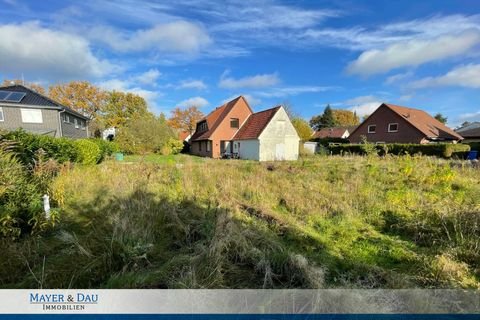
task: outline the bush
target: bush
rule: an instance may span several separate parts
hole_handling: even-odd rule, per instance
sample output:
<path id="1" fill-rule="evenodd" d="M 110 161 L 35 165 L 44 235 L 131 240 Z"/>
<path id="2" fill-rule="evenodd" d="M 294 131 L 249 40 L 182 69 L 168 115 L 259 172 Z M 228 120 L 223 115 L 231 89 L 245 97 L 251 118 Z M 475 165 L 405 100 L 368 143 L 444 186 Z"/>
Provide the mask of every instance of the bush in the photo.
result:
<path id="1" fill-rule="evenodd" d="M 178 136 L 167 124 L 164 118 L 145 117 L 145 118 L 132 119 L 126 123 L 126 125 L 118 130 L 116 140 L 123 152 L 131 154 L 166 153 L 170 153 L 173 151 L 169 149 L 169 143 L 170 139 L 174 139 Z"/>
<path id="2" fill-rule="evenodd" d="M 29 173 L 29 172 L 15 156 L 11 153 L 6 152 L 0 149 L 0 236 L 11 238 L 18 238 L 21 234 L 32 231 L 35 218 L 42 215 L 42 194 L 34 180 Z"/>
<path id="3" fill-rule="evenodd" d="M 32 165 L 34 161 L 35 156 L 41 148 L 44 152 L 46 158 L 51 158 L 61 163 L 69 161 L 74 162 L 77 160 L 77 150 L 73 140 L 66 138 L 57 138 L 49 136 L 32 134 L 21 129 L 0 134 L 0 141 L 15 141 L 13 150 L 21 162 L 26 165 Z"/>
<path id="4" fill-rule="evenodd" d="M 100 157 L 98 161 L 100 162 L 104 160 L 106 158 L 119 151 L 119 147 L 117 143 L 105 140 L 99 138 L 96 138 L 92 139 L 88 139 L 93 142 L 99 147 L 100 151 Z"/>
<path id="5" fill-rule="evenodd" d="M 174 138 L 170 138 L 165 144 L 162 148 L 161 153 L 163 154 L 161 155 L 177 154 L 181 152 L 184 146 L 182 141 L 179 140 Z"/>
<path id="6" fill-rule="evenodd" d="M 420 154 L 430 156 L 436 156 L 446 158 L 457 157 L 462 158 L 471 148 L 465 144 L 441 143 L 429 144 L 400 144 L 395 143 L 391 144 L 379 144 L 374 146 L 380 155 L 384 155 L 387 153 L 395 155 L 416 154 Z M 329 149 L 332 154 L 343 154 L 347 153 L 363 155 L 367 153 L 363 144 L 345 144 L 345 145 L 329 146 Z"/>
<path id="7" fill-rule="evenodd" d="M 100 160 L 101 156 L 101 151 L 96 143 L 86 139 L 75 140 L 75 145 L 77 149 L 78 153 L 78 162 L 88 165 L 95 164 Z"/>

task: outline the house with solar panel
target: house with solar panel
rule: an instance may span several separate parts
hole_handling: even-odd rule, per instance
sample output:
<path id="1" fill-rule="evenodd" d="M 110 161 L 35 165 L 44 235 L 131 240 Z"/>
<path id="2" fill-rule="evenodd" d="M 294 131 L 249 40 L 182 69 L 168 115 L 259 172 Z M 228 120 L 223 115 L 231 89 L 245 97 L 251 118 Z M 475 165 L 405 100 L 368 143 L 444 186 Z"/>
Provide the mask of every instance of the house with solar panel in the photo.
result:
<path id="1" fill-rule="evenodd" d="M 63 106 L 57 102 L 22 85 L 15 85 L 0 87 L 0 130 L 15 130 L 21 128 L 28 132 L 57 137 L 82 138 L 88 137 L 88 127 L 87 125 L 89 118 L 67 107 Z"/>

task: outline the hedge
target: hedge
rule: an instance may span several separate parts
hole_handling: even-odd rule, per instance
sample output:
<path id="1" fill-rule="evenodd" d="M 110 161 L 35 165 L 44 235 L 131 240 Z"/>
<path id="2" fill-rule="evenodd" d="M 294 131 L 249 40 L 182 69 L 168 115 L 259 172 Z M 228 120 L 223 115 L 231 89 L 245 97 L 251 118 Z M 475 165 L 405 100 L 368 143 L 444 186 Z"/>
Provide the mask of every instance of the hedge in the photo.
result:
<path id="1" fill-rule="evenodd" d="M 315 139 L 311 139 L 308 141 L 317 142 L 323 146 L 327 146 L 331 143 L 349 144 L 349 140 L 348 139 L 338 138 L 313 138 Z"/>
<path id="2" fill-rule="evenodd" d="M 96 143 L 92 141 L 85 139 L 75 140 L 75 145 L 77 149 L 78 155 L 77 162 L 87 165 L 95 164 L 99 161 L 101 157 L 101 153 L 100 149 Z"/>
<path id="3" fill-rule="evenodd" d="M 401 155 L 408 154 L 412 155 L 417 154 L 447 158 L 455 157 L 460 158 L 464 158 L 467 152 L 470 151 L 470 146 L 465 144 L 453 144 L 446 143 L 424 144 L 399 144 L 396 143 L 392 144 L 383 144 L 373 145 L 379 155 L 385 155 L 386 153 L 396 155 Z M 331 154 L 343 154 L 347 153 L 364 155 L 366 153 L 366 145 L 360 144 L 344 144 L 346 145 L 329 146 L 328 148 Z"/>
<path id="4" fill-rule="evenodd" d="M 57 138 L 50 136 L 33 134 L 20 129 L 14 131 L 4 132 L 0 132 L 0 141 L 12 141 L 12 150 L 23 165 L 32 165 L 37 157 L 38 150 L 43 150 L 45 158 L 53 159 L 61 163 L 67 162 L 96 163 L 100 162 L 108 156 L 119 149 L 114 143 L 105 141 L 100 139 L 81 139 L 75 140 L 67 138 Z M 95 162 L 92 161 L 95 157 Z"/>

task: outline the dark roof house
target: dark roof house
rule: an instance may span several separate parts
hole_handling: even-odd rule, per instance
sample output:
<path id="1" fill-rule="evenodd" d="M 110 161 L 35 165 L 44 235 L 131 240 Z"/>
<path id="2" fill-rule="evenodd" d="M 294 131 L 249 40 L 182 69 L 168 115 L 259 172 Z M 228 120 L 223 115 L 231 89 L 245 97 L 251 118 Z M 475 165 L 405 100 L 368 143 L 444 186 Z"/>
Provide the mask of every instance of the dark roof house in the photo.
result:
<path id="1" fill-rule="evenodd" d="M 353 132 L 356 127 L 357 126 L 351 126 L 349 127 L 341 127 L 323 128 L 314 132 L 312 136 L 313 139 L 338 138 L 347 139 L 351 132 Z"/>
<path id="2" fill-rule="evenodd" d="M 351 143 L 358 143 L 362 141 L 363 136 L 370 142 L 381 143 L 419 143 L 442 142 L 457 142 L 463 139 L 459 134 L 428 114 L 422 110 L 383 103 L 364 121 L 350 134 L 349 139 Z"/>
<path id="3" fill-rule="evenodd" d="M 32 133 L 49 135 L 57 137 L 83 138 L 88 137 L 88 130 L 87 123 L 89 118 L 67 107 L 63 106 L 55 101 L 29 88 L 22 85 L 12 85 L 8 86 L 0 87 L 0 129 L 9 130 L 13 130 L 21 128 Z"/>

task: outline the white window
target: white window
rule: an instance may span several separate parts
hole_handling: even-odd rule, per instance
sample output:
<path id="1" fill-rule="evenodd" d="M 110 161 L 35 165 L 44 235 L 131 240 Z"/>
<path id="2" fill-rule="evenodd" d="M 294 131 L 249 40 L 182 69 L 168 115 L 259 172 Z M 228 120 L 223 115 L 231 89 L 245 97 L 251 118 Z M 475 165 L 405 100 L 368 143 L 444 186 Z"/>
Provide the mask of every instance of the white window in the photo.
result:
<path id="1" fill-rule="evenodd" d="M 376 125 L 369 125 L 368 128 L 368 133 L 375 133 L 376 131 Z"/>
<path id="2" fill-rule="evenodd" d="M 21 114 L 22 122 L 25 123 L 43 123 L 42 110 L 38 109 L 21 109 Z"/>
<path id="3" fill-rule="evenodd" d="M 79 123 L 76 117 L 74 120 L 75 128 L 78 129 L 80 128 Z"/>
<path id="4" fill-rule="evenodd" d="M 207 141 L 207 147 L 206 148 L 208 152 L 211 151 L 211 144 L 212 142 L 211 141 Z"/>
<path id="5" fill-rule="evenodd" d="M 81 120 L 81 128 L 82 130 L 86 130 L 86 121 L 85 120 Z"/>
<path id="6" fill-rule="evenodd" d="M 398 132 L 398 123 L 389 123 L 388 128 L 388 132 Z"/>
<path id="7" fill-rule="evenodd" d="M 4 116 L 3 109 L 4 108 L 0 107 L 0 122 L 3 122 L 4 120 Z"/>

